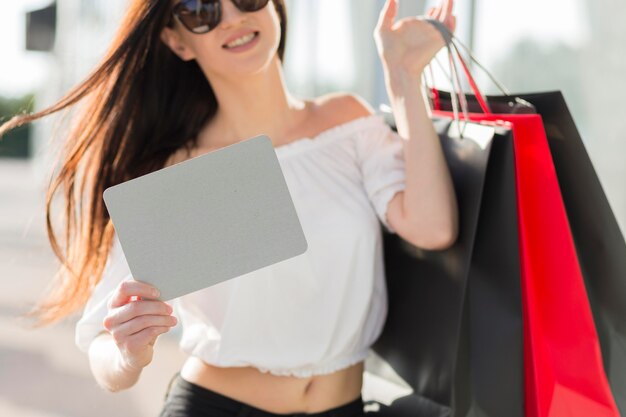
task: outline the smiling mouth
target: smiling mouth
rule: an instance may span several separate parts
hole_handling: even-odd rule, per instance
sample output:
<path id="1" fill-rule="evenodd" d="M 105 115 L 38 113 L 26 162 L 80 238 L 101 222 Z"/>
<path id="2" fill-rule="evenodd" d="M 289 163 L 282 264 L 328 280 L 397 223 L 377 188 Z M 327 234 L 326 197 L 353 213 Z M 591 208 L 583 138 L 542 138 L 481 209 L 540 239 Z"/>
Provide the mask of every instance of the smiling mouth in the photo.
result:
<path id="1" fill-rule="evenodd" d="M 254 31 L 253 33 L 252 31 L 253 37 L 249 39 L 246 43 L 230 47 L 226 44 L 222 45 L 222 48 L 226 49 L 230 49 L 245 45 L 246 45 L 251 42 L 255 40 L 254 39 L 258 37 L 259 33 L 258 31 Z"/>

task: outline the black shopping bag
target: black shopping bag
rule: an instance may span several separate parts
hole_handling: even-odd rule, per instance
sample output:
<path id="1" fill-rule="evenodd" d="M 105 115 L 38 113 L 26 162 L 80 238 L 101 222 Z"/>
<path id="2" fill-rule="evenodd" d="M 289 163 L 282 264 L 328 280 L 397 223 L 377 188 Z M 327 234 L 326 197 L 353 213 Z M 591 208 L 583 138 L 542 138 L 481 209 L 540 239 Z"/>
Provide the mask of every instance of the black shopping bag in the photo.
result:
<path id="1" fill-rule="evenodd" d="M 608 201 L 562 93 L 558 90 L 514 95 L 486 95 L 485 99 L 493 112 L 512 113 L 525 108 L 510 106 L 511 97 L 517 97 L 529 102 L 542 117 L 553 161 L 582 271 L 591 308 L 602 351 L 603 364 L 614 398 L 621 413 L 626 415 L 626 243 Z M 447 92 L 437 90 L 438 106 L 444 110 L 452 109 L 451 95 Z M 480 106 L 474 95 L 466 94 L 469 111 L 480 112 Z"/>
<path id="2" fill-rule="evenodd" d="M 389 303 L 387 320 L 381 335 L 372 348 L 413 390 L 412 394 L 396 399 L 389 407 L 381 403 L 378 414 L 382 416 L 466 416 L 470 415 L 515 417 L 523 415 L 523 340 L 513 148 L 512 133 L 508 128 L 484 124 L 467 123 L 463 138 L 459 137 L 457 123 L 445 118 L 433 118 L 454 183 L 460 214 L 460 234 L 453 247 L 440 251 L 427 251 L 416 248 L 395 234 L 384 233 L 384 251 Z"/>
<path id="3" fill-rule="evenodd" d="M 550 149 L 578 255 L 601 347 L 604 366 L 615 399 L 621 413 L 626 415 L 626 244 L 602 187 L 562 93 L 557 91 L 516 95 L 533 104 L 543 119 Z M 488 96 L 488 100 L 501 103 L 507 97 L 497 96 Z"/>

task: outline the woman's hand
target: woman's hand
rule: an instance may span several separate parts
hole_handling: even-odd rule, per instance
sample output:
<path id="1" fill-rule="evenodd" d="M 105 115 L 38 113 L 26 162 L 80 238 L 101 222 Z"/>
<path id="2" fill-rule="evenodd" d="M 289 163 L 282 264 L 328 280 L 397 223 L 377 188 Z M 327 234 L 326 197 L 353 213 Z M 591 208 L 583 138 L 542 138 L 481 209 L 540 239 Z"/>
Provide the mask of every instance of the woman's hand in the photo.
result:
<path id="1" fill-rule="evenodd" d="M 399 0 L 387 0 L 382 10 L 376 27 L 374 31 L 374 37 L 379 55 L 386 69 L 393 72 L 401 72 L 419 77 L 423 70 L 445 44 L 444 40 L 440 32 L 431 24 L 423 20 L 423 17 L 406 17 L 394 23 Z M 452 14 L 453 0 L 440 0 L 439 5 L 429 9 L 426 16 L 440 20 L 453 33 L 456 27 L 456 17 Z"/>
<path id="2" fill-rule="evenodd" d="M 109 331 L 118 347 L 121 355 L 122 366 L 126 369 L 138 370 L 146 366 L 151 362 L 153 354 L 153 346 L 158 336 L 170 330 L 177 322 L 176 318 L 170 314 L 174 311 L 169 304 L 155 299 L 158 295 L 157 289 L 149 284 L 134 280 L 121 282 L 114 292 L 108 304 L 108 313 L 103 322 L 104 327 Z M 131 300 L 133 296 L 139 298 L 135 301 Z"/>

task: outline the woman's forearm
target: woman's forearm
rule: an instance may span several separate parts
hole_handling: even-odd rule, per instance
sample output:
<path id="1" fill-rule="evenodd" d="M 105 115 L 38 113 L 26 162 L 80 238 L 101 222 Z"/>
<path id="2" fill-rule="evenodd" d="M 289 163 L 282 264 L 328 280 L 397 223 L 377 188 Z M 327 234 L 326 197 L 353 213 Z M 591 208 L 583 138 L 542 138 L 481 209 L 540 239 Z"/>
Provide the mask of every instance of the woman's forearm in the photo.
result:
<path id="1" fill-rule="evenodd" d="M 405 145 L 406 177 L 406 188 L 403 200 L 405 217 L 413 226 L 416 232 L 422 235 L 421 240 L 435 243 L 439 246 L 446 246 L 455 240 L 458 231 L 457 204 L 452 181 L 439 139 L 431 120 L 429 110 L 422 92 L 421 79 L 419 74 L 408 74 L 399 70 L 386 72 L 386 81 L 395 118 L 398 134 L 407 141 Z"/>
<path id="2" fill-rule="evenodd" d="M 121 360 L 121 354 L 112 336 L 106 332 L 102 332 L 91 344 L 89 350 L 89 361 L 92 372 L 98 384 L 103 388 L 111 392 L 118 392 L 129 388 L 136 384 L 143 369 L 130 369 L 124 366 Z"/>

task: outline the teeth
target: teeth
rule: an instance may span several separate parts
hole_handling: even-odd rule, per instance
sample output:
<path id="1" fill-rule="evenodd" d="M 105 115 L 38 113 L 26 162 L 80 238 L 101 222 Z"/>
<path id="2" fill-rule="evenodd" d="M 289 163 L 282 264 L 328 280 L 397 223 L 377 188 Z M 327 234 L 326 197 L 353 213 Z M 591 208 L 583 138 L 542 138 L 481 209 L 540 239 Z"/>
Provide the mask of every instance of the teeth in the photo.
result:
<path id="1" fill-rule="evenodd" d="M 226 45 L 228 47 L 234 47 L 239 46 L 245 44 L 254 38 L 255 34 L 251 33 L 238 39 Z"/>

